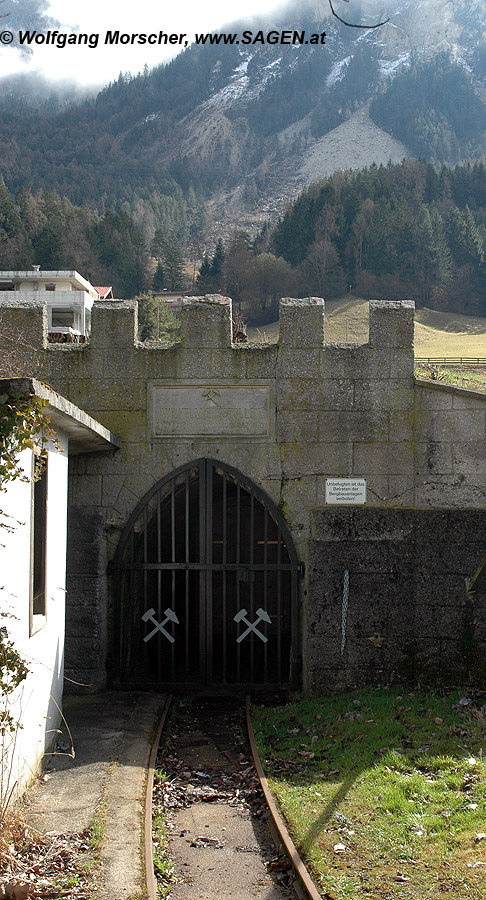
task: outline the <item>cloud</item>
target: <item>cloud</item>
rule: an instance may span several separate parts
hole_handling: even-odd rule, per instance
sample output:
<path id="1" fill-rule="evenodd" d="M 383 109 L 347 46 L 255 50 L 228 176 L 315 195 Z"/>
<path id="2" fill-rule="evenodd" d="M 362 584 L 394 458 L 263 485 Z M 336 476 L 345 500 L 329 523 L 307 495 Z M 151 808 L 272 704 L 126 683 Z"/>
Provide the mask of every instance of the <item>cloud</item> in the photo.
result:
<path id="1" fill-rule="evenodd" d="M 36 44 L 19 46 L 17 39 L 8 47 L 0 47 L 0 79 L 9 75 L 36 71 L 56 80 L 70 78 L 85 84 L 100 84 L 115 80 L 120 72 L 130 71 L 134 75 L 147 64 L 150 68 L 166 61 L 180 49 L 178 44 L 161 45 L 135 44 L 129 46 L 109 44 L 105 46 L 104 37 L 107 29 L 129 34 L 136 32 L 182 34 L 191 44 L 196 33 L 228 30 L 224 27 L 237 21 L 249 27 L 256 16 L 264 29 L 267 23 L 273 27 L 285 12 L 285 27 L 294 27 L 293 22 L 301 19 L 303 4 L 308 4 L 327 26 L 329 11 L 328 0 L 235 0 L 230 10 L 227 0 L 208 0 L 203 4 L 193 0 L 181 0 L 176 4 L 157 5 L 151 0 L 138 0 L 136 8 L 118 0 L 18 0 L 0 0 L 0 14 L 5 10 L 11 13 L 8 19 L 0 20 L 0 27 L 15 33 L 19 30 L 37 30 L 40 34 L 57 29 L 67 33 L 100 34 L 97 48 L 73 44 L 62 51 L 51 42 L 40 41 Z M 361 0 L 334 0 L 344 7 L 354 6 Z"/>

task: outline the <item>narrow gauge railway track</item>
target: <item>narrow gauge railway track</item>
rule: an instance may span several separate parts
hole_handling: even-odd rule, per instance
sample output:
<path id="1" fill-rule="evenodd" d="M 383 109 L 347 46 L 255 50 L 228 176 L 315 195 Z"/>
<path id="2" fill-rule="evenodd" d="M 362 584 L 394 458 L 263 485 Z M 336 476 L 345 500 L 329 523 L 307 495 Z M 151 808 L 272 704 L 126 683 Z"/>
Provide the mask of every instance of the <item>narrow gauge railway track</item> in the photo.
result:
<path id="1" fill-rule="evenodd" d="M 163 722 L 154 744 L 148 781 L 146 816 L 146 863 L 149 900 L 164 896 L 177 900 L 215 900 L 219 898 L 239 900 L 294 900 L 299 897 L 317 900 L 322 897 L 308 875 L 275 808 L 256 753 L 248 707 L 235 697 L 175 701 L 177 709 L 172 719 L 169 742 L 157 752 Z M 162 851 L 158 834 L 154 833 L 152 845 L 152 802 L 154 818 L 164 821 L 167 838 Z M 157 861 L 162 855 L 173 863 L 176 874 L 172 881 L 168 874 L 171 865 L 156 864 L 157 874 L 153 874 L 152 853 Z M 153 776 L 153 767 L 164 772 L 163 778 Z M 277 844 L 286 848 L 287 856 L 276 849 Z"/>

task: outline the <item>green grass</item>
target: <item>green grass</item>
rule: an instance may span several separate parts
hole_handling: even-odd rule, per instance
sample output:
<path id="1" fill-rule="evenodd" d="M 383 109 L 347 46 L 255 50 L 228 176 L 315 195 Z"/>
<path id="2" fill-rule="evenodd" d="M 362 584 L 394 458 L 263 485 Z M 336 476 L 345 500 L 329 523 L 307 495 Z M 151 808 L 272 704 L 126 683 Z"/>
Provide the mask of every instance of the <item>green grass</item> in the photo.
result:
<path id="1" fill-rule="evenodd" d="M 176 867 L 167 850 L 167 833 L 163 816 L 161 815 L 155 815 L 153 819 L 153 862 L 157 888 L 157 895 L 161 900 L 169 895 L 172 888 L 177 881 L 177 874 Z"/>
<path id="2" fill-rule="evenodd" d="M 102 798 L 99 802 L 91 824 L 89 842 L 91 850 L 98 854 L 100 851 L 105 838 L 106 828 L 106 816 L 107 802 L 105 798 Z"/>
<path id="3" fill-rule="evenodd" d="M 421 364 L 417 364 L 415 374 L 419 376 L 450 385 L 481 391 L 486 391 L 486 369 L 470 371 L 465 367 L 458 367 L 450 368 L 445 365 Z"/>
<path id="4" fill-rule="evenodd" d="M 154 814 L 152 820 L 153 862 L 157 888 L 157 895 L 160 900 L 169 896 L 172 888 L 177 881 L 177 872 L 176 867 L 168 852 L 168 836 L 163 809 L 154 804 Z M 164 783 L 166 780 L 166 775 L 163 769 L 157 768 L 154 771 L 154 779 L 155 783 Z"/>
<path id="5" fill-rule="evenodd" d="M 172 887 L 176 881 L 176 868 L 174 863 L 167 852 L 167 834 L 163 815 L 158 814 L 153 817 L 153 857 L 154 869 L 157 885 L 157 893 L 159 898 L 164 898 L 168 896 Z"/>
<path id="6" fill-rule="evenodd" d="M 441 900 L 448 896 L 457 900 L 479 900 L 486 895 L 486 867 L 468 865 L 486 861 L 486 840 L 476 841 L 476 834 L 486 832 L 486 723 L 480 710 L 457 706 L 460 694 L 444 696 L 416 692 L 410 695 L 384 689 L 336 697 L 294 702 L 285 707 L 254 709 L 255 734 L 269 780 L 295 841 L 308 862 L 317 883 L 338 900 L 358 900 L 408 898 L 416 900 Z"/>

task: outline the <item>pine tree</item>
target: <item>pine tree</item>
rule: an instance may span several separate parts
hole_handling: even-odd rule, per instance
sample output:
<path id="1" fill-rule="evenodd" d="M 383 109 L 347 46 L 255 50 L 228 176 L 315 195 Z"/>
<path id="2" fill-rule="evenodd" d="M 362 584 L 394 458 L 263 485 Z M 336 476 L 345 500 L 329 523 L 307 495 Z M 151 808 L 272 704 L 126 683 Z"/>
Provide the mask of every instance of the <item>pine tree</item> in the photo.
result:
<path id="1" fill-rule="evenodd" d="M 138 336 L 139 340 L 143 341 L 151 339 L 157 339 L 157 300 L 149 294 L 143 293 L 134 298 L 138 301 Z"/>
<path id="2" fill-rule="evenodd" d="M 483 315 L 485 303 L 484 298 L 486 282 L 485 252 L 480 232 L 476 225 L 470 209 L 466 206 L 464 210 L 460 210 L 455 207 L 451 208 L 447 222 L 447 227 L 452 258 L 455 266 L 453 279 L 450 288 L 450 298 L 455 308 L 459 308 L 461 312 L 477 315 Z"/>
<path id="3" fill-rule="evenodd" d="M 164 270 L 160 260 L 158 260 L 157 266 L 153 276 L 152 287 L 153 291 L 157 292 L 162 290 L 165 286 L 165 279 Z"/>
<path id="4" fill-rule="evenodd" d="M 210 270 L 210 275 L 212 283 L 212 289 L 215 293 L 220 290 L 222 277 L 223 267 L 225 256 L 223 244 L 221 239 L 219 239 L 216 245 L 215 251 L 212 258 Z"/>
<path id="5" fill-rule="evenodd" d="M 208 252 L 204 252 L 203 258 L 196 281 L 196 289 L 199 294 L 203 295 L 207 293 L 211 293 L 211 286 L 212 282 L 211 277 L 211 263 Z"/>
<path id="6" fill-rule="evenodd" d="M 173 233 L 165 238 L 162 249 L 162 253 L 163 263 L 166 285 L 169 290 L 174 291 L 183 289 L 184 277 L 184 260 L 182 251 Z"/>
<path id="7" fill-rule="evenodd" d="M 149 340 L 172 341 L 177 340 L 180 330 L 180 325 L 173 311 L 167 303 L 159 298 L 155 298 L 149 294 L 144 293 L 139 295 L 135 298 L 138 302 L 139 340 L 144 341 Z"/>
<path id="8" fill-rule="evenodd" d="M 470 209 L 467 205 L 464 210 L 460 210 L 456 207 L 452 207 L 449 214 L 448 223 L 449 244 L 454 262 L 458 267 L 469 263 L 482 265 L 484 261 L 484 250 L 481 236 L 475 222 Z"/>
<path id="9" fill-rule="evenodd" d="M 155 233 L 151 246 L 151 250 L 153 257 L 154 255 L 159 261 L 163 255 L 165 243 L 165 231 L 160 227 L 155 230 Z"/>

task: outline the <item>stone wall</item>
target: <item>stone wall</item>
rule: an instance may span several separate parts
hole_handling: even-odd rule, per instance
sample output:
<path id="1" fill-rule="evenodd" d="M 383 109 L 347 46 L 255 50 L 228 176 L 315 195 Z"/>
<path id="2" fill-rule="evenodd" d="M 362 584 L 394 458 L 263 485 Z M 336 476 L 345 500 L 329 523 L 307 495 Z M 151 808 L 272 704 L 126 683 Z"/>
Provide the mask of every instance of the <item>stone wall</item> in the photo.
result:
<path id="1" fill-rule="evenodd" d="M 416 476 L 414 506 L 440 508 L 486 508 L 486 441 L 485 418 L 486 395 L 471 391 L 417 378 L 415 388 L 414 431 L 415 436 Z"/>
<path id="2" fill-rule="evenodd" d="M 309 552 L 306 653 L 310 687 L 313 692 L 348 689 L 364 683 L 382 684 L 391 680 L 416 681 L 446 684 L 484 682 L 486 663 L 484 652 L 486 645 L 486 579 L 478 588 L 474 602 L 467 596 L 465 574 L 473 575 L 486 551 L 486 516 L 479 510 L 375 510 L 355 509 L 317 509 L 313 515 L 313 532 Z M 344 573 L 349 572 L 349 595 L 344 594 Z"/>
<path id="3" fill-rule="evenodd" d="M 134 506 L 154 484 L 177 467 L 198 457 L 212 457 L 233 466 L 263 488 L 284 514 L 307 576 L 302 580 L 302 636 L 305 685 L 311 690 L 409 674 L 436 677 L 445 665 L 461 673 L 462 631 L 458 624 L 451 639 L 450 620 L 463 621 L 464 578 L 472 574 L 486 548 L 482 526 L 475 528 L 477 543 L 467 541 L 468 553 L 449 534 L 468 533 L 471 521 L 483 524 L 486 496 L 484 441 L 486 436 L 486 396 L 415 380 L 413 352 L 414 305 L 410 302 L 370 302 L 369 344 L 325 344 L 325 302 L 318 298 L 280 301 L 280 337 L 278 344 L 231 344 L 231 302 L 214 297 L 184 301 L 180 345 L 137 344 L 137 305 L 134 301 L 94 303 L 90 345 L 46 345 L 44 307 L 35 303 L 9 312 L 30 348 L 29 375 L 36 375 L 88 412 L 120 438 L 123 446 L 115 454 L 79 457 L 73 462 L 70 497 L 72 546 L 68 602 L 71 606 L 67 655 L 74 678 L 96 686 L 104 682 L 110 645 L 111 599 L 105 563 L 113 558 L 120 535 Z M 341 509 L 325 506 L 326 479 L 334 476 L 366 479 L 366 508 Z M 347 567 L 352 572 L 348 637 L 343 655 L 338 612 L 342 603 L 342 573 Z M 442 631 L 429 654 L 408 649 L 419 646 L 424 617 L 438 609 L 451 610 L 429 626 Z M 455 568 L 445 595 L 442 586 L 445 547 Z M 418 573 L 426 564 L 431 574 L 430 593 L 422 587 Z M 485 646 L 480 627 L 473 635 L 474 653 Z M 436 525 L 440 520 L 448 537 L 442 544 Z"/>

